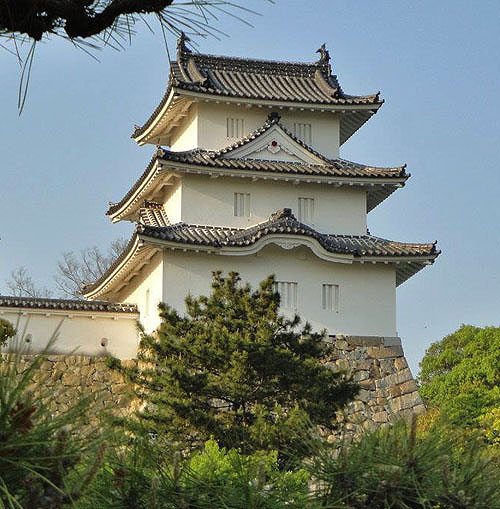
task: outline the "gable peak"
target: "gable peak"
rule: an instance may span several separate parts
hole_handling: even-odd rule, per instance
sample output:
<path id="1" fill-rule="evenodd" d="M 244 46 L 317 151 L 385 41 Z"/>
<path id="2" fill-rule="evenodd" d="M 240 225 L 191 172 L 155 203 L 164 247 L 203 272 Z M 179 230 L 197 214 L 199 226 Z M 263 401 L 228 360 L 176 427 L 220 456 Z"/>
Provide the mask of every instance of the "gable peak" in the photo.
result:
<path id="1" fill-rule="evenodd" d="M 270 123 L 278 123 L 281 119 L 281 117 L 279 113 L 275 111 L 271 111 L 268 116 L 268 117 L 267 121 Z"/>
<path id="2" fill-rule="evenodd" d="M 282 219 L 286 219 L 297 220 L 293 213 L 291 208 L 283 208 L 271 214 L 269 218 L 269 221 L 276 221 Z"/>

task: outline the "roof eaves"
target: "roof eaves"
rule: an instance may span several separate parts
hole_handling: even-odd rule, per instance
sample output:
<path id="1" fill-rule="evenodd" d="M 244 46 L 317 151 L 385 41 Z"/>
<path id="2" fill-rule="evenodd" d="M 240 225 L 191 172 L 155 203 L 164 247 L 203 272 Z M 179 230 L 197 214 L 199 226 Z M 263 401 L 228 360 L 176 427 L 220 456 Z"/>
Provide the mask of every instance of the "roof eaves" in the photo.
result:
<path id="1" fill-rule="evenodd" d="M 406 259 L 412 259 L 424 263 L 433 261 L 441 253 L 436 248 L 436 242 L 424 244 L 397 242 L 369 235 L 348 235 L 324 234 L 297 220 L 290 209 L 285 208 L 273 213 L 269 219 L 245 229 L 235 228 L 193 225 L 181 223 L 165 228 L 142 226 L 139 232 L 141 236 L 148 237 L 170 243 L 186 246 L 193 245 L 217 248 L 245 248 L 253 245 L 260 239 L 266 236 L 275 234 L 284 235 L 302 236 L 314 239 L 327 251 L 337 254 L 352 255 L 359 259 L 387 260 Z"/>
<path id="2" fill-rule="evenodd" d="M 71 311 L 109 312 L 116 313 L 138 314 L 138 310 L 136 305 L 127 303 L 117 303 L 105 301 L 93 301 L 70 299 L 34 298 L 28 297 L 0 296 L 0 307 L 24 309 L 62 310 Z"/>
<path id="3" fill-rule="evenodd" d="M 156 118 L 162 110 L 167 102 L 170 95 L 172 89 L 178 82 L 177 78 L 173 74 L 171 64 L 166 90 L 159 103 L 154 110 L 150 117 L 146 120 L 142 126 L 135 126 L 131 138 L 137 141 L 137 140 L 153 123 Z"/>
<path id="4" fill-rule="evenodd" d="M 130 189 L 120 201 L 115 203 L 110 202 L 106 215 L 111 217 L 116 216 L 119 212 L 134 195 L 145 181 L 148 180 L 148 176 L 152 173 L 158 160 L 159 151 L 157 150 L 151 159 L 146 168 Z"/>
<path id="5" fill-rule="evenodd" d="M 107 270 L 98 279 L 91 283 L 85 285 L 82 289 L 82 295 L 86 298 L 91 298 L 99 288 L 103 286 L 106 281 L 112 279 L 115 272 L 119 271 L 120 267 L 121 266 L 132 258 L 137 250 L 142 246 L 138 243 L 137 226 L 128 243 L 121 253 Z"/>
<path id="6" fill-rule="evenodd" d="M 405 165 L 396 167 L 377 167 L 363 165 L 340 159 L 327 160 L 327 164 L 317 164 L 241 158 L 218 158 L 216 152 L 198 149 L 181 152 L 173 152 L 162 148 L 162 152 L 159 156 L 159 163 L 165 168 L 169 167 L 185 173 L 193 172 L 224 176 L 235 176 L 236 171 L 240 177 L 264 178 L 276 178 L 279 174 L 285 180 L 294 179 L 303 180 L 308 183 L 318 181 L 339 182 L 365 182 L 377 181 L 402 187 L 410 175 L 405 172 Z"/>

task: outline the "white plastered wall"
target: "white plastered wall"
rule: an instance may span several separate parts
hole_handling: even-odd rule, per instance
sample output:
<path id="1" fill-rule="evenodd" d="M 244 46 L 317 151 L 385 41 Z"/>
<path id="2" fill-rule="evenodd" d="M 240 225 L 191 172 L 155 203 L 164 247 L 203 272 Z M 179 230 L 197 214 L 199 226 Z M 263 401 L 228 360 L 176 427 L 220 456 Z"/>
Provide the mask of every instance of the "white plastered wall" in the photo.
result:
<path id="1" fill-rule="evenodd" d="M 162 253 L 160 252 L 154 256 L 149 264 L 143 268 L 139 274 L 129 282 L 125 288 L 121 290 L 119 297 L 116 301 L 136 304 L 140 313 L 140 320 L 146 331 L 151 332 L 156 329 L 159 322 L 158 315 L 158 304 L 164 300 L 163 289 L 163 260 Z"/>
<path id="2" fill-rule="evenodd" d="M 172 186 L 167 186 L 166 188 L 168 193 L 165 199 L 164 207 L 168 218 L 171 223 L 176 223 L 182 221 L 182 203 L 183 185 L 181 179 L 176 179 Z"/>
<path id="3" fill-rule="evenodd" d="M 325 156 L 335 158 L 339 156 L 339 142 L 340 124 L 338 114 L 329 112 L 290 111 L 286 109 L 253 107 L 219 104 L 212 102 L 200 102 L 191 107 L 188 116 L 183 120 L 183 124 L 174 134 L 170 149 L 177 151 L 198 148 L 218 150 L 234 143 L 237 139 L 227 137 L 227 118 L 243 118 L 243 135 L 247 135 L 263 125 L 271 111 L 278 111 L 281 116 L 281 122 L 290 132 L 294 133 L 294 123 L 301 123 L 311 124 L 311 146 Z"/>
<path id="4" fill-rule="evenodd" d="M 317 331 L 325 328 L 331 334 L 371 335 L 380 336 L 396 336 L 395 268 L 388 265 L 378 264 L 349 264 L 329 262 L 318 258 L 305 246 L 290 250 L 285 250 L 270 244 L 255 255 L 243 256 L 226 256 L 165 250 L 163 281 L 165 302 L 182 312 L 185 310 L 184 299 L 187 294 L 196 295 L 209 294 L 212 270 L 221 270 L 225 273 L 232 271 L 238 271 L 244 280 L 249 282 L 255 287 L 259 282 L 273 272 L 279 281 L 298 282 L 298 313 L 304 320 L 308 320 Z M 322 284 L 338 284 L 340 288 L 340 305 L 339 312 L 322 310 Z"/>
<path id="5" fill-rule="evenodd" d="M 18 329 L 18 345 L 22 350 L 29 349 L 28 353 L 36 353 L 43 350 L 58 329 L 58 338 L 50 349 L 50 353 L 59 354 L 69 354 L 98 356 L 103 355 L 112 355 L 121 359 L 131 359 L 136 357 L 138 343 L 137 314 L 69 311 L 58 310 L 16 309 L 6 307 L 0 309 L 0 317 L 9 321 Z"/>
<path id="6" fill-rule="evenodd" d="M 298 211 L 298 197 L 314 198 L 314 216 L 312 226 L 323 233 L 353 234 L 360 235 L 366 234 L 366 195 L 365 191 L 348 188 L 336 188 L 327 184 L 294 184 L 290 182 L 259 181 L 253 182 L 249 179 L 227 178 L 210 179 L 209 177 L 187 175 L 183 178 L 182 189 L 182 221 L 189 223 L 237 227 L 247 227 L 267 220 L 273 212 L 286 207 L 291 208 L 297 217 Z M 250 193 L 250 217 L 234 217 L 234 193 Z"/>
<path id="7" fill-rule="evenodd" d="M 171 149 L 175 151 L 183 151 L 198 147 L 197 146 L 199 125 L 198 107 L 196 103 L 190 106 L 187 116 L 183 118 L 182 123 L 173 133 L 171 145 Z"/>

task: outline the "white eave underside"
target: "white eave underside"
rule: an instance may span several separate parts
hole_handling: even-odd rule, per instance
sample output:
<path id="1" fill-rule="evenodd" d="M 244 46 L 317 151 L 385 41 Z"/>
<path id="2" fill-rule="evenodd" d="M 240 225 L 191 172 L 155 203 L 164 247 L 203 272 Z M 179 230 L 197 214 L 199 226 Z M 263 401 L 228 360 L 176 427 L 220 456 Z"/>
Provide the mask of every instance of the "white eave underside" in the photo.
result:
<path id="1" fill-rule="evenodd" d="M 147 129 L 141 134 L 133 138 L 140 146 L 148 143 L 155 144 L 171 145 L 170 132 L 181 124 L 176 123 L 186 115 L 191 104 L 197 101 L 212 102 L 219 104 L 232 104 L 238 106 L 245 105 L 249 107 L 286 109 L 290 111 L 309 111 L 338 113 L 342 115 L 340 130 L 340 146 L 344 143 L 374 114 L 378 111 L 382 103 L 364 105 L 320 104 L 302 103 L 241 98 L 219 96 L 215 97 L 211 95 L 179 89 L 173 87 L 165 104 Z"/>
<path id="2" fill-rule="evenodd" d="M 337 187 L 345 186 L 366 188 L 369 195 L 373 195 L 373 200 L 368 199 L 367 212 L 371 211 L 390 194 L 384 193 L 381 189 L 387 186 L 391 186 L 395 189 L 405 186 L 406 178 L 393 179 L 385 178 L 372 178 L 323 176 L 319 175 L 299 175 L 284 173 L 229 169 L 214 167 L 197 166 L 192 164 L 173 162 L 163 160 L 156 163 L 142 184 L 130 198 L 114 213 L 109 216 L 113 224 L 122 220 L 133 220 L 133 216 L 146 198 L 150 199 L 150 195 L 145 194 L 151 189 L 155 189 L 155 183 L 161 177 L 163 172 L 171 171 L 166 175 L 170 177 L 181 176 L 178 174 L 207 175 L 213 178 L 235 177 L 240 178 L 249 178 L 255 181 L 261 180 L 266 181 L 282 181 L 300 184 L 325 184 Z"/>

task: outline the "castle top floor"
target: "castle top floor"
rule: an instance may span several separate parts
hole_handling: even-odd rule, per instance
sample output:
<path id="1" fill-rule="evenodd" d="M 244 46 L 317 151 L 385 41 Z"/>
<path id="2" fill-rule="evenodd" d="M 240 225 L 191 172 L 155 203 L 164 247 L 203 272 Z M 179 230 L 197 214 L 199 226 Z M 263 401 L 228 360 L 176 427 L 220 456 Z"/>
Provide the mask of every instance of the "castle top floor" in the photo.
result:
<path id="1" fill-rule="evenodd" d="M 329 54 L 324 45 L 318 50 L 320 57 L 318 61 L 311 63 L 296 63 L 214 56 L 194 53 L 186 45 L 187 39 L 183 36 L 178 40 L 177 59 L 172 62 L 167 89 L 160 103 L 146 122 L 135 130 L 132 136 L 139 145 L 150 144 L 167 146 L 177 151 L 199 148 L 218 150 L 235 140 L 246 136 L 262 124 L 271 109 L 280 112 L 283 124 L 296 136 L 327 157 L 339 157 L 339 147 L 375 113 L 383 103 L 378 94 L 359 96 L 348 95 L 342 89 L 337 78 L 332 72 Z"/>

